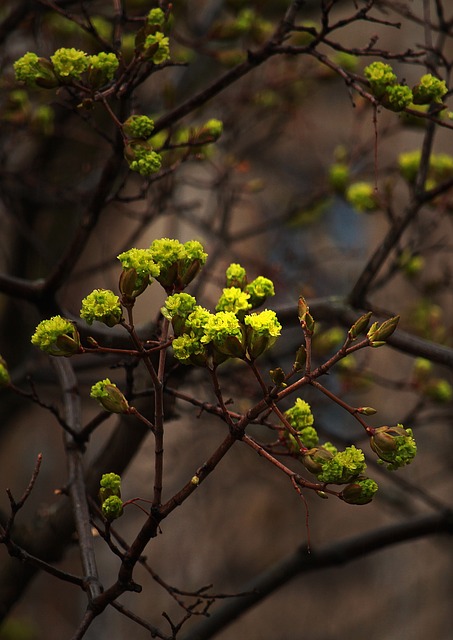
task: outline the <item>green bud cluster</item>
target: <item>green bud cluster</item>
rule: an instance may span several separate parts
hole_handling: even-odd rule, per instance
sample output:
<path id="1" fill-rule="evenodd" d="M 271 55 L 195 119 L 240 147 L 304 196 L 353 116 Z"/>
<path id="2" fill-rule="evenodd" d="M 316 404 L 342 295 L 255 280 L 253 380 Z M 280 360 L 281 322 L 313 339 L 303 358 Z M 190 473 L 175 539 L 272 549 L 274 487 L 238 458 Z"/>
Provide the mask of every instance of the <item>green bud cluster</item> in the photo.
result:
<path id="1" fill-rule="evenodd" d="M 432 103 L 441 103 L 448 90 L 445 81 L 439 79 L 430 74 L 426 74 L 421 77 L 419 81 L 412 89 L 405 85 L 398 84 L 396 75 L 390 65 L 382 62 L 373 62 L 364 69 L 365 75 L 370 85 L 371 90 L 374 96 L 387 108 L 393 111 L 402 111 L 412 103 L 418 105 L 428 105 Z"/>
<path id="2" fill-rule="evenodd" d="M 331 459 L 324 460 L 321 464 L 321 468 L 320 472 L 316 474 L 319 481 L 327 483 L 333 483 L 340 484 L 351 481 L 362 473 L 366 467 L 365 459 L 363 451 L 352 445 L 344 450 L 334 453 Z"/>
<path id="3" fill-rule="evenodd" d="M 122 309 L 119 298 L 112 291 L 103 289 L 95 289 L 92 293 L 82 300 L 82 307 L 80 311 L 80 317 L 91 325 L 95 320 L 103 323 L 110 327 L 117 325 L 121 321 L 122 315 Z"/>
<path id="4" fill-rule="evenodd" d="M 154 128 L 154 121 L 146 115 L 131 115 L 123 124 L 123 130 L 124 134 L 131 138 L 140 139 L 146 139 L 150 137 Z"/>
<path id="5" fill-rule="evenodd" d="M 95 55 L 89 55 L 85 52 L 74 48 L 60 48 L 48 59 L 39 56 L 32 52 L 28 52 L 13 64 L 17 80 L 32 86 L 37 86 L 45 88 L 54 88 L 61 84 L 68 84 L 81 81 L 86 73 L 87 84 L 93 89 L 97 89 L 112 80 L 119 66 L 119 60 L 114 53 L 101 52 Z"/>
<path id="6" fill-rule="evenodd" d="M 149 249 L 153 260 L 159 267 L 159 273 L 155 279 L 162 285 L 167 292 L 182 291 L 196 276 L 206 262 L 207 256 L 200 242 L 193 240 L 182 243 L 178 240 L 166 238 L 164 238 L 153 241 Z"/>
<path id="7" fill-rule="evenodd" d="M 101 509 L 104 516 L 110 522 L 120 517 L 123 513 L 123 503 L 121 497 L 121 477 L 114 473 L 103 474 L 100 483 L 99 496 L 101 504 Z"/>
<path id="8" fill-rule="evenodd" d="M 173 346 L 175 357 L 184 364 L 206 365 L 211 364 L 217 365 L 229 358 L 248 358 L 255 359 L 274 344 L 281 332 L 281 326 L 274 311 L 265 310 L 260 313 L 250 313 L 254 306 L 264 301 L 267 296 L 275 294 L 273 284 L 268 278 L 258 277 L 248 285 L 245 269 L 237 264 L 231 264 L 226 271 L 226 279 L 228 286 L 224 288 L 215 309 L 215 314 L 198 305 L 194 297 L 183 293 L 176 293 L 168 297 L 161 313 L 172 322 L 174 335 Z M 154 258 L 158 264 L 161 255 L 161 275 L 165 270 L 164 279 L 161 284 L 169 290 L 181 290 L 186 279 L 185 268 L 191 276 L 194 271 L 194 264 L 200 266 L 206 258 L 201 246 L 193 241 L 182 245 L 177 241 L 165 239 L 165 245 L 154 244 L 155 253 Z M 175 286 L 175 282 L 179 282 L 181 286 Z M 183 257 L 187 252 L 189 259 Z"/>
<path id="9" fill-rule="evenodd" d="M 306 448 L 311 449 L 317 446 L 319 440 L 317 432 L 313 426 L 314 420 L 310 405 L 301 398 L 297 398 L 294 405 L 284 413 L 285 417 L 296 432 L 300 442 Z M 290 452 L 300 454 L 300 447 L 295 437 L 286 429 L 282 429 L 281 434 Z"/>
<path id="10" fill-rule="evenodd" d="M 383 463 L 386 463 L 389 470 L 394 470 L 411 463 L 416 454 L 417 449 L 411 428 L 405 428 L 400 423 L 396 426 L 392 427 L 385 426 L 374 429 L 373 433 L 370 438 L 370 445 L 372 449 L 378 456 Z"/>
<path id="11" fill-rule="evenodd" d="M 118 255 L 118 258 L 121 263 L 123 269 L 119 283 L 119 287 L 125 301 L 130 302 L 134 301 L 146 288 L 152 282 L 152 278 L 158 276 L 160 272 L 160 266 L 154 262 L 153 255 L 150 249 L 142 249 L 132 248 Z"/>
<path id="12" fill-rule="evenodd" d="M 69 357 L 80 351 L 80 338 L 76 326 L 69 320 L 60 316 L 55 316 L 49 319 L 41 321 L 38 325 L 31 339 L 32 344 L 33 344 L 49 355 Z"/>
<path id="13" fill-rule="evenodd" d="M 162 158 L 160 154 L 154 151 L 153 147 L 149 142 L 140 140 L 131 140 L 126 146 L 124 152 L 125 159 L 128 163 L 131 170 L 138 173 L 144 177 L 147 177 L 159 171 L 162 164 Z"/>
<path id="14" fill-rule="evenodd" d="M 418 83 L 413 87 L 413 103 L 419 105 L 425 105 L 433 103 L 431 102 L 441 103 L 443 98 L 448 91 L 445 81 L 441 80 L 430 74 L 425 74 L 420 79 Z"/>

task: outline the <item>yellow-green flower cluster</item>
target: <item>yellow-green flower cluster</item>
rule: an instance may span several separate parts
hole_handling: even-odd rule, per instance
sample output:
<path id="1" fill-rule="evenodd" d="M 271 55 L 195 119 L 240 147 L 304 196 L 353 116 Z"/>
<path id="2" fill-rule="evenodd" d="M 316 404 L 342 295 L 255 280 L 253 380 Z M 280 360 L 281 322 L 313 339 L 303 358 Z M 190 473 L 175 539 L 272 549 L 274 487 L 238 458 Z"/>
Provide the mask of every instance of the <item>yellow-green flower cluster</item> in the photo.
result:
<path id="1" fill-rule="evenodd" d="M 146 36 L 143 46 L 143 54 L 146 59 L 150 60 L 155 64 L 161 64 L 170 58 L 169 38 L 159 31 Z"/>
<path id="2" fill-rule="evenodd" d="M 129 413 L 129 405 L 125 397 L 116 384 L 113 383 L 107 378 L 94 384 L 91 389 L 90 396 L 98 401 L 105 410 L 114 413 Z"/>
<path id="3" fill-rule="evenodd" d="M 364 69 L 365 75 L 369 82 L 374 95 L 377 97 L 381 97 L 385 94 L 387 87 L 395 85 L 397 81 L 397 77 L 393 71 L 392 67 L 388 64 L 380 62 L 373 62 Z"/>
<path id="4" fill-rule="evenodd" d="M 245 312 L 252 308 L 250 301 L 249 303 L 250 294 L 243 291 L 238 287 L 231 286 L 231 287 L 224 288 L 221 296 L 216 306 L 216 311 L 229 311 L 244 316 Z"/>
<path id="5" fill-rule="evenodd" d="M 95 320 L 103 323 L 110 327 L 117 325 L 121 321 L 122 315 L 122 308 L 120 302 L 119 297 L 110 290 L 102 289 L 96 289 L 82 300 L 82 307 L 80 311 L 80 317 L 91 325 Z"/>
<path id="6" fill-rule="evenodd" d="M 246 285 L 245 291 L 250 297 L 250 303 L 252 308 L 255 308 L 261 305 L 267 298 L 275 295 L 275 292 L 273 282 L 269 279 L 263 276 L 259 276 L 254 280 Z"/>
<path id="7" fill-rule="evenodd" d="M 125 157 L 131 170 L 145 177 L 152 175 L 160 170 L 162 162 L 162 158 L 160 154 L 154 151 L 152 146 L 148 142 L 142 141 L 132 141 L 125 147 Z"/>
<path id="8" fill-rule="evenodd" d="M 289 409 L 284 414 L 289 423 L 295 430 L 302 445 L 309 449 L 317 446 L 319 440 L 317 432 L 313 426 L 314 420 L 310 405 L 305 401 L 300 398 L 297 398 L 294 405 Z M 285 428 L 282 433 L 290 451 L 299 453 L 300 447 L 295 437 Z"/>
<path id="9" fill-rule="evenodd" d="M 158 264 L 160 269 L 160 273 L 156 278 L 159 282 L 168 292 L 179 291 L 183 290 L 193 279 L 198 273 L 206 261 L 207 257 L 200 242 L 192 240 L 183 244 L 178 240 L 166 238 L 161 238 L 153 241 L 150 247 L 150 251 L 154 262 Z"/>
<path id="10" fill-rule="evenodd" d="M 441 103 L 443 98 L 448 91 L 445 81 L 441 80 L 430 74 L 424 74 L 413 88 L 413 100 L 414 104 L 423 105 L 430 104 L 433 102 Z"/>
<path id="11" fill-rule="evenodd" d="M 378 203 L 373 185 L 367 182 L 356 182 L 348 186 L 345 193 L 346 200 L 359 212 L 371 212 L 376 210 Z"/>
<path id="12" fill-rule="evenodd" d="M 246 287 L 247 281 L 246 271 L 244 267 L 237 263 L 232 263 L 226 270 L 226 287 L 237 287 L 242 290 Z"/>
<path id="13" fill-rule="evenodd" d="M 120 497 L 114 495 L 109 497 L 102 503 L 101 508 L 103 516 L 110 522 L 120 517 L 123 513 L 123 503 Z"/>
<path id="14" fill-rule="evenodd" d="M 183 333 L 186 326 L 186 321 L 189 316 L 196 308 L 198 306 L 195 297 L 185 293 L 179 293 L 168 296 L 165 302 L 165 306 L 160 310 L 163 316 L 172 322 L 173 329 L 175 336 L 179 336 Z"/>
<path id="15" fill-rule="evenodd" d="M 198 305 L 196 305 L 193 310 L 186 316 L 175 314 L 172 320 L 173 327 L 177 336 L 173 341 L 172 345 L 175 357 L 183 364 L 192 364 L 200 366 L 204 366 L 208 363 L 209 353 L 206 345 L 201 342 L 204 335 L 204 328 L 212 315 L 209 311 Z M 219 354 L 211 354 L 214 363 L 219 364 L 227 358 Z M 191 303 L 188 299 L 183 299 L 181 306 L 181 310 L 184 315 Z M 185 294 L 181 293 L 169 297 L 184 296 Z M 177 305 L 172 303 L 172 308 Z M 183 309 L 187 306 L 186 310 Z"/>
<path id="16" fill-rule="evenodd" d="M 87 70 L 90 63 L 89 58 L 85 52 L 74 48 L 59 48 L 50 58 L 57 77 L 64 79 L 69 78 L 79 80 L 83 73 Z"/>
<path id="17" fill-rule="evenodd" d="M 180 293 L 169 297 L 162 311 L 163 315 L 172 321 L 175 337 L 172 344 L 175 356 L 183 364 L 205 365 L 209 363 L 219 364 L 230 357 L 243 358 L 247 355 L 253 359 L 273 345 L 280 333 L 281 326 L 273 311 L 264 311 L 259 314 L 246 315 L 243 321 L 232 311 L 218 311 L 214 314 L 200 306 L 195 304 L 195 298 L 186 294 Z"/>
<path id="18" fill-rule="evenodd" d="M 37 86 L 47 88 L 53 88 L 58 85 L 58 81 L 55 75 L 52 65 L 49 60 L 40 57 L 36 54 L 32 52 L 28 52 L 16 61 L 13 66 L 14 67 L 16 79 L 31 86 Z"/>
<path id="19" fill-rule="evenodd" d="M 147 24 L 158 27 L 162 27 L 166 20 L 165 14 L 162 9 L 158 8 L 154 8 L 149 11 L 147 18 Z"/>
<path id="20" fill-rule="evenodd" d="M 445 81 L 441 80 L 430 74 L 426 74 L 422 76 L 417 84 L 411 89 L 407 86 L 397 83 L 397 77 L 393 71 L 392 67 L 388 64 L 380 62 L 374 62 L 366 67 L 364 70 L 365 75 L 369 82 L 372 92 L 381 102 L 387 108 L 394 111 L 401 111 L 412 103 L 418 105 L 428 105 L 434 102 L 441 103 L 443 98 L 448 91 Z"/>
<path id="21" fill-rule="evenodd" d="M 411 103 L 413 99 L 412 91 L 409 87 L 397 83 L 397 77 L 393 71 L 392 67 L 388 64 L 380 62 L 373 62 L 363 70 L 369 82 L 372 92 L 382 103 L 387 108 L 394 111 L 401 111 Z"/>
<path id="22" fill-rule="evenodd" d="M 68 357 L 76 353 L 80 350 L 80 338 L 77 330 L 74 324 L 69 320 L 60 316 L 55 316 L 49 319 L 41 321 L 38 325 L 31 339 L 32 343 L 43 351 L 54 356 L 63 356 Z"/>
<path id="23" fill-rule="evenodd" d="M 0 356 L 0 388 L 3 388 L 9 386 L 10 382 L 11 382 L 9 372 L 8 370 L 6 361 Z"/>
<path id="24" fill-rule="evenodd" d="M 123 131 L 128 137 L 140 139 L 144 139 L 149 138 L 154 128 L 154 121 L 146 115 L 131 115 L 123 124 Z"/>
<path id="25" fill-rule="evenodd" d="M 407 86 L 398 84 L 393 86 L 388 86 L 386 90 L 384 105 L 391 110 L 397 112 L 402 110 L 411 104 L 413 97 L 412 90 Z"/>
<path id="26" fill-rule="evenodd" d="M 119 66 L 119 61 L 116 55 L 113 53 L 100 52 L 99 54 L 89 56 L 88 80 L 90 85 L 95 88 L 98 88 L 112 80 Z"/>
<path id="27" fill-rule="evenodd" d="M 411 463 L 416 454 L 417 450 L 416 442 L 413 437 L 413 431 L 409 428 L 405 428 L 400 423 L 396 426 L 392 427 L 385 426 L 375 429 L 370 439 L 370 445 L 372 449 L 378 456 L 383 463 L 387 463 L 388 470 L 394 470 Z"/>
<path id="28" fill-rule="evenodd" d="M 322 447 L 316 447 L 310 450 L 303 456 L 302 461 L 308 470 L 315 475 L 316 475 L 319 481 L 326 483 L 342 484 L 351 482 L 364 471 L 366 467 L 365 458 L 362 450 L 357 448 L 353 445 L 349 446 L 343 451 L 338 451 L 334 446 L 329 443 L 325 443 Z"/>
<path id="29" fill-rule="evenodd" d="M 274 345 L 281 332 L 281 325 L 274 311 L 272 310 L 265 310 L 259 313 L 255 313 L 245 316 L 244 321 L 246 328 L 248 354 L 253 360 Z"/>
<path id="30" fill-rule="evenodd" d="M 230 311 L 220 311 L 215 314 L 211 314 L 204 325 L 204 334 L 200 340 L 202 344 L 212 344 L 220 353 L 230 357 L 235 357 L 242 358 L 245 354 L 245 338 L 243 328 L 236 314 Z"/>
<path id="31" fill-rule="evenodd" d="M 120 290 L 123 296 L 123 301 L 130 303 L 143 292 L 151 282 L 151 278 L 159 275 L 160 271 L 160 267 L 154 261 L 150 249 L 141 249 L 134 248 L 122 253 L 118 256 L 123 268 L 120 278 L 119 284 Z"/>

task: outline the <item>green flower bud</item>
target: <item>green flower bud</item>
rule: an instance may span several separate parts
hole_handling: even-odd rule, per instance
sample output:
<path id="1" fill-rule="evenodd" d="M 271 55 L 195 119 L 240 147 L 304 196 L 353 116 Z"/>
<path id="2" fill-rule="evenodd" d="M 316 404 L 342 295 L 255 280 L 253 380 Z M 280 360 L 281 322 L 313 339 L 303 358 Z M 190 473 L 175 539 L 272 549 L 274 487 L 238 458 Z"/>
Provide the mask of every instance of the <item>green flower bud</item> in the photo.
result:
<path id="1" fill-rule="evenodd" d="M 245 291 L 249 294 L 250 298 L 251 307 L 256 308 L 265 302 L 267 298 L 275 295 L 275 292 L 273 282 L 269 279 L 262 276 L 259 276 L 248 284 L 246 286 Z"/>
<path id="2" fill-rule="evenodd" d="M 237 287 L 228 287 L 223 289 L 223 292 L 216 306 L 216 311 L 230 311 L 237 315 L 241 319 L 243 319 L 245 312 L 249 310 L 252 306 L 249 301 L 250 295 Z"/>
<path id="3" fill-rule="evenodd" d="M 370 183 L 364 182 L 357 182 L 348 186 L 345 193 L 346 200 L 359 212 L 373 212 L 379 207 L 378 202 L 374 187 Z"/>
<path id="4" fill-rule="evenodd" d="M 9 386 L 11 381 L 10 378 L 9 372 L 7 368 L 7 364 L 5 360 L 0 356 L 0 388 L 4 388 Z"/>
<path id="5" fill-rule="evenodd" d="M 92 386 L 90 396 L 98 401 L 104 409 L 110 412 L 125 414 L 129 412 L 129 405 L 123 394 L 116 385 L 107 378 L 98 382 Z"/>
<path id="6" fill-rule="evenodd" d="M 119 61 L 116 55 L 113 53 L 100 52 L 99 54 L 89 56 L 88 79 L 89 85 L 94 89 L 98 89 L 112 80 L 119 66 Z"/>
<path id="7" fill-rule="evenodd" d="M 208 355 L 205 346 L 201 343 L 199 338 L 192 332 L 184 333 L 173 340 L 172 345 L 175 357 L 183 364 L 188 365 L 207 366 L 208 362 Z"/>
<path id="8" fill-rule="evenodd" d="M 247 351 L 253 360 L 274 345 L 281 333 L 281 325 L 274 311 L 270 310 L 265 310 L 259 313 L 255 313 L 245 316 L 244 321 L 246 328 Z"/>
<path id="9" fill-rule="evenodd" d="M 123 512 L 123 504 L 120 496 L 112 495 L 105 500 L 102 504 L 101 508 L 103 516 L 110 522 L 122 516 Z"/>
<path id="10" fill-rule="evenodd" d="M 364 73 L 370 84 L 371 89 L 373 93 L 377 98 L 381 98 L 385 93 L 389 86 L 395 85 L 397 81 L 397 78 L 391 66 L 385 63 L 379 62 L 374 62 L 364 68 Z"/>
<path id="11" fill-rule="evenodd" d="M 161 27 L 163 26 L 166 20 L 165 14 L 162 9 L 158 8 L 154 8 L 149 11 L 147 18 L 147 23 L 154 26 Z"/>
<path id="12" fill-rule="evenodd" d="M 297 433 L 299 440 L 303 446 L 309 449 L 315 448 L 318 443 L 318 435 L 313 426 L 314 418 L 309 404 L 300 398 L 297 398 L 294 405 L 289 409 L 284 414 L 289 423 Z M 300 446 L 296 438 L 286 428 L 280 432 L 287 445 L 289 450 L 294 453 L 300 453 Z"/>
<path id="13" fill-rule="evenodd" d="M 161 167 L 162 161 L 161 155 L 154 151 L 151 144 L 145 141 L 138 140 L 134 140 L 125 146 L 124 154 L 125 158 L 128 163 L 131 170 L 145 177 L 149 176 L 159 171 Z"/>
<path id="14" fill-rule="evenodd" d="M 25 82 L 28 85 L 51 89 L 57 87 L 59 83 L 55 75 L 53 67 L 49 60 L 45 58 L 39 57 L 34 53 L 28 52 L 13 64 L 17 81 Z"/>
<path id="15" fill-rule="evenodd" d="M 206 262 L 207 256 L 200 242 L 196 241 L 189 241 L 183 244 L 177 240 L 166 238 L 154 240 L 150 247 L 150 250 L 154 260 L 160 266 L 160 273 L 157 279 L 167 292 L 180 291 L 184 289 L 195 277 Z"/>
<path id="16" fill-rule="evenodd" d="M 132 248 L 125 252 L 121 253 L 118 257 L 123 267 L 123 271 L 120 277 L 119 286 L 121 293 L 126 300 L 131 302 L 143 292 L 150 282 L 152 277 L 157 277 L 161 271 L 159 265 L 154 262 L 152 252 L 148 249 L 140 249 Z"/>
<path id="17" fill-rule="evenodd" d="M 121 478 L 118 474 L 112 473 L 103 474 L 100 483 L 99 497 L 102 504 L 108 497 L 113 496 L 117 496 L 121 498 Z"/>
<path id="18" fill-rule="evenodd" d="M 340 495 L 343 500 L 349 504 L 358 505 L 362 505 L 370 503 L 378 489 L 377 483 L 373 480 L 364 476 L 360 476 L 352 483 L 347 485 L 343 490 Z"/>
<path id="19" fill-rule="evenodd" d="M 165 306 L 160 310 L 163 316 L 172 322 L 173 329 L 175 336 L 180 336 L 185 331 L 187 318 L 195 309 L 197 305 L 196 300 L 194 297 L 186 293 L 178 293 L 168 297 L 165 302 Z"/>
<path id="20" fill-rule="evenodd" d="M 146 139 L 150 137 L 154 128 L 154 121 L 146 115 L 131 115 L 123 124 L 123 130 L 124 134 L 131 138 Z"/>
<path id="21" fill-rule="evenodd" d="M 398 112 L 403 110 L 412 103 L 413 97 L 411 89 L 404 85 L 396 85 L 387 87 L 384 94 L 381 99 L 382 105 L 393 111 Z"/>
<path id="22" fill-rule="evenodd" d="M 416 454 L 417 450 L 416 444 L 411 429 L 405 429 L 400 423 L 396 426 L 392 427 L 385 426 L 375 429 L 370 439 L 370 445 L 372 449 L 382 461 L 386 463 L 389 470 L 395 470 L 407 464 L 411 463 Z"/>
<path id="23" fill-rule="evenodd" d="M 201 340 L 202 345 L 212 343 L 215 348 L 222 354 L 232 357 L 243 358 L 245 355 L 245 339 L 243 327 L 234 313 L 229 311 L 220 311 L 209 317 L 204 327 L 204 334 Z"/>
<path id="24" fill-rule="evenodd" d="M 340 451 L 333 455 L 332 459 L 325 461 L 322 465 L 322 472 L 316 474 L 319 481 L 329 483 L 336 483 L 341 484 L 353 480 L 365 470 L 366 466 L 363 451 L 353 445 L 348 447 L 344 451 Z"/>
<path id="25" fill-rule="evenodd" d="M 80 317 L 91 325 L 95 320 L 103 323 L 110 327 L 117 325 L 122 320 L 122 310 L 119 298 L 111 290 L 95 289 L 92 293 L 82 300 L 82 307 L 80 311 Z"/>
<path id="26" fill-rule="evenodd" d="M 77 50 L 74 48 L 60 48 L 50 57 L 55 73 L 60 80 L 80 80 L 81 76 L 88 68 L 90 60 L 86 53 L 83 51 Z"/>
<path id="27" fill-rule="evenodd" d="M 426 74 L 421 77 L 419 82 L 413 88 L 413 103 L 419 105 L 430 104 L 434 102 L 441 103 L 443 98 L 448 91 L 445 81 L 438 79 L 430 74 Z"/>
<path id="28" fill-rule="evenodd" d="M 237 287 L 242 290 L 244 290 L 247 284 L 247 280 L 246 271 L 241 265 L 236 263 L 232 263 L 226 270 L 226 287 Z"/>
<path id="29" fill-rule="evenodd" d="M 170 58 L 169 38 L 165 36 L 162 32 L 159 31 L 146 35 L 140 49 L 141 54 L 146 60 L 150 60 L 155 64 L 161 64 Z"/>
<path id="30" fill-rule="evenodd" d="M 51 355 L 69 357 L 80 351 L 80 337 L 76 327 L 71 321 L 59 316 L 55 316 L 50 319 L 40 322 L 35 331 L 31 339 L 32 344 L 38 347 L 43 351 Z"/>

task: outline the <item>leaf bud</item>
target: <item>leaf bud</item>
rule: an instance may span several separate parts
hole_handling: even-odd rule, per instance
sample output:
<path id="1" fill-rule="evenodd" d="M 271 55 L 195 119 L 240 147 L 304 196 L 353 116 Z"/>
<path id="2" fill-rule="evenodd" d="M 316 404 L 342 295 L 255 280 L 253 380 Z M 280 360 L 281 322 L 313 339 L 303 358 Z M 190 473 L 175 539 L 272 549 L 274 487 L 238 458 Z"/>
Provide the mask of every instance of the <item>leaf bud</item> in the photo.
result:
<path id="1" fill-rule="evenodd" d="M 355 339 L 368 328 L 369 322 L 373 312 L 368 312 L 360 317 L 351 327 L 349 330 L 348 335 L 351 340 Z"/>
<path id="2" fill-rule="evenodd" d="M 367 416 L 376 414 L 377 412 L 377 410 L 375 408 L 371 407 L 359 407 L 357 410 L 357 412 L 363 415 L 367 415 Z"/>

